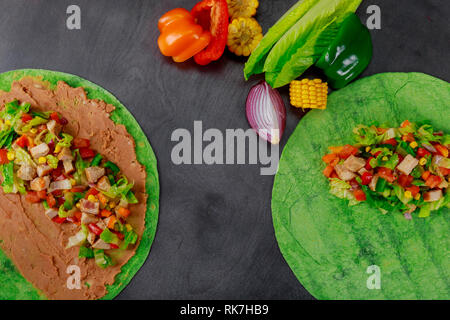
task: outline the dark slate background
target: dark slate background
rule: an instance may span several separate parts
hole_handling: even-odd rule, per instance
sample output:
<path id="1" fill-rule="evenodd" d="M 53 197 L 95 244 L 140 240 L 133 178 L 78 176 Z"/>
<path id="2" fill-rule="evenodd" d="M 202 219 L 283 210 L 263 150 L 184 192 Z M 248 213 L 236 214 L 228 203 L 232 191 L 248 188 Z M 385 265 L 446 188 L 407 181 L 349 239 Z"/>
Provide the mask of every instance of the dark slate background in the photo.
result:
<path id="1" fill-rule="evenodd" d="M 244 82 L 242 72 L 244 60 L 228 53 L 218 62 L 202 68 L 192 63 L 177 65 L 160 55 L 156 43 L 158 35 L 157 20 L 163 13 L 175 7 L 192 8 L 196 0 L 111 1 L 10 0 L 0 2 L 0 72 L 23 68 L 43 68 L 76 74 L 102 86 L 117 96 L 134 115 L 147 135 L 157 155 L 161 185 L 160 218 L 156 238 L 148 259 L 127 288 L 119 295 L 119 299 L 312 299 L 311 295 L 298 282 L 281 255 L 277 245 L 272 224 L 270 205 L 273 177 L 260 175 L 258 165 L 177 166 L 172 164 L 170 154 L 174 144 L 170 140 L 172 131 L 178 128 L 186 128 L 192 131 L 194 120 L 202 120 L 204 129 L 248 128 L 245 113 L 245 100 L 249 89 L 258 79 Z M 366 9 L 371 4 L 379 4 L 382 14 L 382 30 L 371 30 L 374 46 L 374 58 L 363 76 L 382 72 L 411 71 L 424 72 L 449 81 L 448 50 L 450 41 L 448 22 L 450 14 L 447 0 L 364 0 L 357 12 L 364 22 L 367 18 Z M 257 18 L 265 31 L 296 1 L 292 0 L 261 0 Z M 82 15 L 82 30 L 66 30 L 66 7 L 71 4 L 79 4 Z M 287 105 L 287 128 L 281 144 L 283 146 L 303 114 Z M 281 89 L 282 93 L 287 103 L 287 89 Z"/>

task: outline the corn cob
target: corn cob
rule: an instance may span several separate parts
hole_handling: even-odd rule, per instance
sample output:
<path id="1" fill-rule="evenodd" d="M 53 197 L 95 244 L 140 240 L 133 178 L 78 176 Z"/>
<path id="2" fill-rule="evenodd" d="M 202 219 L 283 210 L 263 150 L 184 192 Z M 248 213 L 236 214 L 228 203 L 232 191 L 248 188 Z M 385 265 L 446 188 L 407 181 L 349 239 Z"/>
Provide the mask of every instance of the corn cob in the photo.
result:
<path id="1" fill-rule="evenodd" d="M 328 85 L 320 79 L 303 79 L 301 80 L 295 80 L 291 82 L 290 87 L 290 99 L 291 103 L 294 107 L 301 108 L 306 108 L 325 109 L 327 103 Z"/>

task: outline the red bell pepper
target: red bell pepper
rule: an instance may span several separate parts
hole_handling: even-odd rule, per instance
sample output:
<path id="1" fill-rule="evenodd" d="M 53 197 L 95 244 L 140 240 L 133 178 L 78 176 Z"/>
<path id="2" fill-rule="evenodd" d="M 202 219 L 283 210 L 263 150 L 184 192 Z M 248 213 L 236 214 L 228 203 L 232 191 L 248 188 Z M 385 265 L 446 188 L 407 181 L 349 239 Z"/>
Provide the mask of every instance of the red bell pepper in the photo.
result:
<path id="1" fill-rule="evenodd" d="M 9 161 L 7 155 L 8 151 L 5 149 L 0 149 L 0 165 L 6 164 L 10 162 Z"/>
<path id="2" fill-rule="evenodd" d="M 26 201 L 30 203 L 37 203 L 41 202 L 42 199 L 41 198 L 37 193 L 36 191 L 28 191 L 25 197 Z"/>
<path id="3" fill-rule="evenodd" d="M 61 224 L 65 222 L 66 220 L 66 218 L 57 216 L 53 218 L 52 221 L 56 223 Z"/>
<path id="4" fill-rule="evenodd" d="M 89 230 L 96 235 L 100 235 L 103 231 L 102 229 L 95 224 L 94 223 L 90 223 L 88 226 Z"/>
<path id="5" fill-rule="evenodd" d="M 92 158 L 97 154 L 92 149 L 88 148 L 79 148 L 80 156 L 84 159 Z"/>
<path id="6" fill-rule="evenodd" d="M 366 200 L 366 196 L 363 190 L 359 189 L 357 189 L 353 191 L 354 196 L 357 201 L 364 201 Z"/>
<path id="7" fill-rule="evenodd" d="M 202 26 L 204 30 L 210 30 L 211 36 L 211 40 L 209 44 L 206 48 L 195 55 L 194 59 L 198 65 L 206 65 L 213 61 L 218 60 L 223 54 L 226 46 L 228 34 L 229 17 L 227 1 L 225 0 L 203 0 L 195 5 L 191 12 L 196 21 L 196 23 Z"/>
<path id="8" fill-rule="evenodd" d="M 33 119 L 33 118 L 30 114 L 26 113 L 27 114 L 23 114 L 21 118 L 22 122 L 25 123 L 26 123 Z"/>
<path id="9" fill-rule="evenodd" d="M 73 145 L 74 149 L 85 148 L 89 148 L 90 146 L 90 140 L 82 138 L 75 138 L 73 141 Z"/>
<path id="10" fill-rule="evenodd" d="M 367 185 L 371 183 L 369 182 L 371 182 L 373 178 L 373 174 L 371 172 L 367 171 L 366 173 L 365 171 L 361 177 L 362 183 L 361 181 L 362 185 Z"/>
<path id="11" fill-rule="evenodd" d="M 22 135 L 21 137 L 16 140 L 16 143 L 19 147 L 24 148 L 28 146 L 29 146 L 29 140 L 27 136 L 26 135 Z"/>

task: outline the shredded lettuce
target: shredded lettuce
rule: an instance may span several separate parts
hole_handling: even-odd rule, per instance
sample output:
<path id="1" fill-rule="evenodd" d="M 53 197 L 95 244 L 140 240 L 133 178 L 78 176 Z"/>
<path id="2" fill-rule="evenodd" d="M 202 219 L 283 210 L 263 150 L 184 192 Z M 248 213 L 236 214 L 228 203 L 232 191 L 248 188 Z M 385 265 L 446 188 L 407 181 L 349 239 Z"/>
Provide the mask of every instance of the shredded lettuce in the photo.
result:
<path id="1" fill-rule="evenodd" d="M 346 199 L 349 200 L 349 206 L 352 206 L 357 204 L 358 202 L 355 198 L 353 194 L 350 190 L 351 188 L 350 184 L 344 181 L 337 178 L 331 178 L 330 181 L 330 193 L 335 196 L 342 199 Z"/>
<path id="2" fill-rule="evenodd" d="M 73 138 L 71 135 L 64 133 L 62 133 L 62 138 L 57 142 L 56 147 L 60 146 L 58 147 L 62 148 L 65 147 L 70 148 L 73 140 Z"/>
<path id="3" fill-rule="evenodd" d="M 125 229 L 124 234 L 125 232 L 125 236 L 123 241 L 121 245 L 120 244 L 120 249 L 127 249 L 128 245 L 132 245 L 136 243 L 138 237 L 136 233 L 132 230 L 129 230 L 129 231 Z"/>
<path id="4" fill-rule="evenodd" d="M 52 155 L 47 155 L 47 163 L 52 169 L 56 169 L 58 166 L 59 161 L 58 158 Z"/>
<path id="5" fill-rule="evenodd" d="M 102 191 L 102 193 L 108 197 L 113 199 L 120 198 L 127 201 L 129 203 L 137 203 L 137 200 L 131 190 L 133 188 L 134 184 L 133 182 L 129 183 L 126 177 L 122 177 L 122 178 L 118 180 L 116 184 L 112 186 L 111 187 L 108 191 Z M 133 201 L 132 202 L 128 201 L 129 199 Z"/>
<path id="6" fill-rule="evenodd" d="M 15 149 L 15 156 L 14 163 L 20 165 L 28 165 L 34 167 L 36 167 L 36 165 L 34 161 L 32 159 L 30 154 L 22 148 L 19 147 Z"/>
<path id="7" fill-rule="evenodd" d="M 105 268 L 109 266 L 113 265 L 112 259 L 109 256 L 104 253 L 104 250 L 98 249 L 94 249 L 94 253 L 95 261 L 98 266 L 102 268 Z"/>
<path id="8" fill-rule="evenodd" d="M 38 116 L 29 121 L 27 124 L 22 127 L 21 132 L 25 133 L 31 130 L 32 128 L 41 124 L 47 123 L 49 121 L 46 119 L 42 118 Z"/>

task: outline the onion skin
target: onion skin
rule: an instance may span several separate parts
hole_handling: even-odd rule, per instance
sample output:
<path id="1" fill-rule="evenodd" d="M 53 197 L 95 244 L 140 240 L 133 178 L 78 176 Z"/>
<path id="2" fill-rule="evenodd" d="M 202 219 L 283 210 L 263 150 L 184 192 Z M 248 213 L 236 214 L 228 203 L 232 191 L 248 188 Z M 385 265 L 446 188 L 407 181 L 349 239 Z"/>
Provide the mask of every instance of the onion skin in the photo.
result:
<path id="1" fill-rule="evenodd" d="M 246 113 L 247 119 L 250 125 L 261 138 L 273 144 L 279 144 L 280 141 L 285 129 L 286 119 L 286 109 L 281 96 L 278 91 L 270 87 L 269 83 L 262 81 L 251 88 L 246 101 Z"/>

